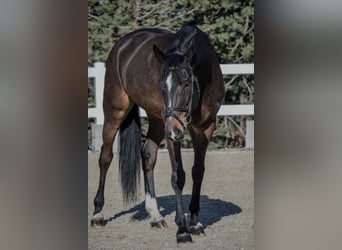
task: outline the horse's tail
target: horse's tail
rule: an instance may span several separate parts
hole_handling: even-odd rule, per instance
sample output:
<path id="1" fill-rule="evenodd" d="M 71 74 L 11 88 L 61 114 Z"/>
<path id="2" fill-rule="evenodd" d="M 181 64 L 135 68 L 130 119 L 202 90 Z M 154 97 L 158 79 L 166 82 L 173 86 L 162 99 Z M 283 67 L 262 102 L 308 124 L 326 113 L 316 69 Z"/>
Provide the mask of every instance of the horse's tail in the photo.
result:
<path id="1" fill-rule="evenodd" d="M 121 180 L 121 184 L 123 195 L 123 200 L 126 205 L 133 202 L 136 203 L 137 201 L 137 190 L 140 184 L 140 169 L 141 155 L 140 151 L 141 145 L 141 130 L 139 112 L 139 107 L 135 104 L 132 109 L 129 113 L 120 127 L 119 139 L 120 143 L 119 152 L 119 175 Z"/>

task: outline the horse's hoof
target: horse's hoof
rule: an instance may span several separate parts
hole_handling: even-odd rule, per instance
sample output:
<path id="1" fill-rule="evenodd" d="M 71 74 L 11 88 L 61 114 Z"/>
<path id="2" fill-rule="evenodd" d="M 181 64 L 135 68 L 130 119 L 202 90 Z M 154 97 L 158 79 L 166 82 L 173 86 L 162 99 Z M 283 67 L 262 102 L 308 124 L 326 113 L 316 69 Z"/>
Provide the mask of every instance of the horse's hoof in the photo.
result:
<path id="1" fill-rule="evenodd" d="M 101 227 L 105 226 L 105 222 L 103 217 L 98 217 L 100 218 L 92 218 L 91 221 L 91 227 L 96 228 L 103 228 Z"/>
<path id="2" fill-rule="evenodd" d="M 166 228 L 168 227 L 167 224 L 164 219 L 159 220 L 161 221 L 155 221 L 151 222 L 151 226 L 157 228 Z"/>
<path id="3" fill-rule="evenodd" d="M 189 232 L 194 235 L 206 236 L 204 235 L 206 235 L 204 231 L 203 227 L 201 223 L 196 223 L 198 224 L 194 226 L 190 226 L 189 228 Z"/>
<path id="4" fill-rule="evenodd" d="M 177 234 L 176 237 L 177 239 L 177 243 L 181 243 L 192 242 L 191 234 L 184 232 L 186 233 Z"/>

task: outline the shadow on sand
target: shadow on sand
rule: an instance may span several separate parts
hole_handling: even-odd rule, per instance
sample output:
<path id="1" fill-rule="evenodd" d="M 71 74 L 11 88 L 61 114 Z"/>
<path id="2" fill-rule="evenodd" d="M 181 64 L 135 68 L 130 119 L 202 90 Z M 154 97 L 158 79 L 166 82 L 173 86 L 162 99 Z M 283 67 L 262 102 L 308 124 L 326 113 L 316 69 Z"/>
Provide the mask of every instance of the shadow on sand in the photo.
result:
<path id="1" fill-rule="evenodd" d="M 200 202 L 201 207 L 200 216 L 200 220 L 204 227 L 205 228 L 217 222 L 223 217 L 235 214 L 238 214 L 242 212 L 242 209 L 238 206 L 230 202 L 228 202 L 218 199 L 212 199 L 205 195 L 202 195 Z M 109 218 L 105 220 L 105 224 L 106 224 L 113 220 L 127 214 L 132 214 L 132 220 L 144 220 L 149 217 L 146 211 L 144 202 L 142 202 L 129 209 L 116 214 Z M 160 212 L 162 216 L 170 215 L 171 213 L 175 212 L 176 204 L 174 195 L 169 195 L 167 196 L 157 197 L 157 201 Z M 190 202 L 191 195 L 183 195 L 183 200 L 184 208 L 187 208 Z M 185 213 L 189 213 L 188 209 L 185 209 Z"/>

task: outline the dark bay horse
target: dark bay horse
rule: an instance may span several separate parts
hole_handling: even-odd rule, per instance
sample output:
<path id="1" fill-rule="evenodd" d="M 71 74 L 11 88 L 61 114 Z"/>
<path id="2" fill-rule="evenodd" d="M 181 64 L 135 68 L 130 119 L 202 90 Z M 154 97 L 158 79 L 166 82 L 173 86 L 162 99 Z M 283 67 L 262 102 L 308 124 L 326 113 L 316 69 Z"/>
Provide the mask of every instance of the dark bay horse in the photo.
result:
<path id="1" fill-rule="evenodd" d="M 124 199 L 125 203 L 137 200 L 137 189 L 140 176 L 140 163 L 141 159 L 144 174 L 145 194 L 145 207 L 151 218 L 151 226 L 161 228 L 168 226 L 159 212 L 156 199 L 154 181 L 154 169 L 159 145 L 164 137 L 168 138 L 167 143 L 172 169 L 171 184 L 176 196 L 176 216 L 175 221 L 178 226 L 178 230 L 176 234 L 177 242 L 183 242 L 192 241 L 191 234 L 204 234 L 203 227 L 199 221 L 200 201 L 200 191 L 205 168 L 204 164 L 207 147 L 216 126 L 216 116 L 225 94 L 223 79 L 218 60 L 213 47 L 205 34 L 194 25 L 184 25 L 176 34 L 160 29 L 143 29 L 132 32 L 121 38 L 112 49 L 106 63 L 106 69 L 103 107 L 105 119 L 103 130 L 103 143 L 99 160 L 100 172 L 99 186 L 94 202 L 95 209 L 91 223 L 94 227 L 104 225 L 104 219 L 101 213 L 104 203 L 104 189 L 107 171 L 113 157 L 112 145 L 118 130 L 120 130 L 120 137 L 119 168 Z M 187 226 L 181 197 L 185 181 L 185 174 L 182 163 L 180 141 L 186 128 L 192 137 L 194 152 L 194 163 L 192 169 L 193 188 L 191 201 L 189 207 L 191 214 L 191 221 Z M 138 106 L 144 108 L 148 117 L 149 127 L 145 144 L 141 146 L 141 136 Z"/>

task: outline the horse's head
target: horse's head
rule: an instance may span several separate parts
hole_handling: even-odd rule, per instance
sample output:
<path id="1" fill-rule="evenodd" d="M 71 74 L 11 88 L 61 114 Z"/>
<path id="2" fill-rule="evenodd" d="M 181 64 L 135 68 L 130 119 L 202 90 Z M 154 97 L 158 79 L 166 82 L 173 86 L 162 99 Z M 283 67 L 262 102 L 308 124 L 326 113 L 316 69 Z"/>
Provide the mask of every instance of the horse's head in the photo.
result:
<path id="1" fill-rule="evenodd" d="M 195 32 L 185 39 L 187 40 L 182 44 L 182 48 L 171 49 L 168 53 L 165 53 L 159 49 L 156 45 L 153 46 L 153 50 L 156 57 L 162 64 L 162 71 L 159 83 L 164 101 L 164 105 L 165 133 L 166 137 L 174 141 L 182 140 L 184 131 L 191 121 L 192 102 L 193 102 L 194 91 L 198 91 L 198 84 L 192 68 L 195 58 L 193 52 L 193 39 Z"/>

